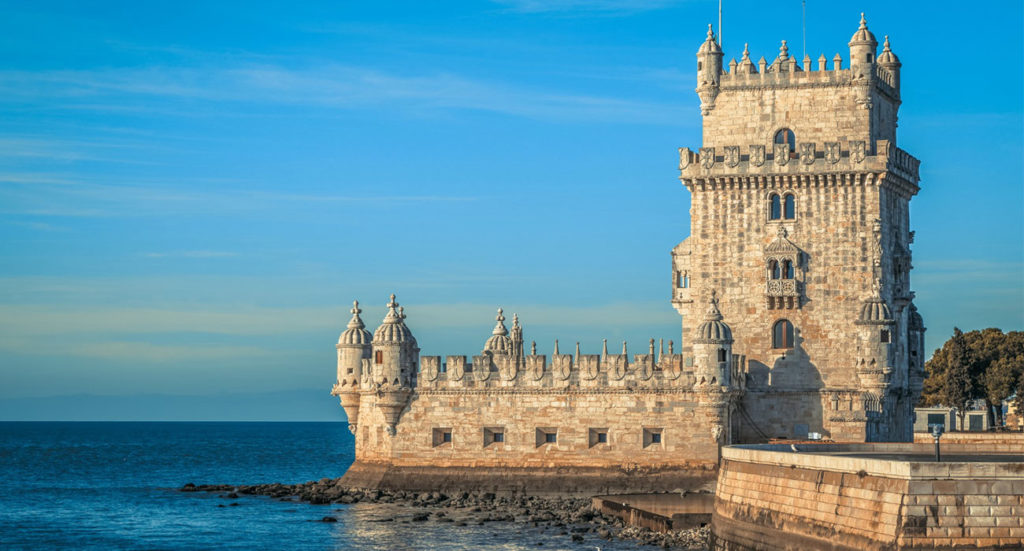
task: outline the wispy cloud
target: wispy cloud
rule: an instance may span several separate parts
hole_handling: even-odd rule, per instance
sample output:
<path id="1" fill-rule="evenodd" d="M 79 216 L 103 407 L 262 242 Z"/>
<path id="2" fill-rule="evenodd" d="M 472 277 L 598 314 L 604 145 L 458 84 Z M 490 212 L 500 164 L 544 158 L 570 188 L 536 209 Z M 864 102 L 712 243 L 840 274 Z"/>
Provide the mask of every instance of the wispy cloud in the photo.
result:
<path id="1" fill-rule="evenodd" d="M 682 104 L 668 104 L 648 99 L 601 96 L 484 80 L 446 72 L 423 74 L 401 74 L 363 67 L 336 65 L 299 69 L 269 64 L 245 64 L 236 66 L 192 68 L 158 66 L 143 68 L 40 72 L 0 71 L 0 95 L 8 102 L 35 102 L 60 99 L 60 108 L 119 109 L 132 106 L 131 97 L 150 100 L 155 97 L 255 104 L 309 105 L 338 109 L 357 109 L 384 105 L 416 112 L 452 109 L 477 110 L 544 120 L 619 122 L 654 124 L 679 124 L 668 112 L 681 109 Z M 126 96 L 128 101 L 108 101 Z"/>
<path id="2" fill-rule="evenodd" d="M 143 253 L 143 256 L 150 258 L 189 258 L 202 259 L 221 258 L 238 257 L 239 253 L 224 251 L 214 251 L 201 250 L 197 251 L 156 252 Z"/>
<path id="3" fill-rule="evenodd" d="M 618 13 L 630 13 L 662 9 L 678 2 L 677 0 L 492 0 L 496 3 L 505 6 L 508 10 L 523 13 L 577 12 Z"/>

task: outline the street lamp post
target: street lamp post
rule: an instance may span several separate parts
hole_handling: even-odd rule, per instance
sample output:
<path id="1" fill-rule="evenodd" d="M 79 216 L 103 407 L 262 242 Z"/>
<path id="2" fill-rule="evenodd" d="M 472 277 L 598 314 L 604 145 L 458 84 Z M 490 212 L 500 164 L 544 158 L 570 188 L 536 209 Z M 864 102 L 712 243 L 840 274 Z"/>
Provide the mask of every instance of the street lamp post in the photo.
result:
<path id="1" fill-rule="evenodd" d="M 944 427 L 943 424 L 932 424 L 928 426 L 931 428 L 931 433 L 935 441 L 935 458 L 936 462 L 941 462 L 940 445 L 940 439 L 944 431 Z"/>

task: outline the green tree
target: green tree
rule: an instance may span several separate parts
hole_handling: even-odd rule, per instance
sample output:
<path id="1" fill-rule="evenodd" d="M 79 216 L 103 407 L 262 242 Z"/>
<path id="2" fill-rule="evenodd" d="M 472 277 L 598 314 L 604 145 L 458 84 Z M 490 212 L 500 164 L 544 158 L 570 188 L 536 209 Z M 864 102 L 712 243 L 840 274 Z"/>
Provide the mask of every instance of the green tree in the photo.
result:
<path id="1" fill-rule="evenodd" d="M 964 420 L 968 402 L 972 396 L 973 387 L 971 375 L 972 369 L 972 357 L 966 338 L 959 328 L 954 328 L 954 334 L 950 342 L 946 362 L 946 379 L 944 389 L 944 397 L 946 405 L 957 408 L 957 415 L 960 421 L 960 426 L 964 427 Z"/>

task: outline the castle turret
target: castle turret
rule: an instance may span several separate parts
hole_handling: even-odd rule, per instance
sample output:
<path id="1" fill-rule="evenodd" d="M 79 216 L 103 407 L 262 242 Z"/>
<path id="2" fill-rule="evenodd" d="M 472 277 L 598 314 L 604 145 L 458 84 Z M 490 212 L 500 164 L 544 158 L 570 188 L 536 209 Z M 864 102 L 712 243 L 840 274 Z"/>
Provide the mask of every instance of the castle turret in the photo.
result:
<path id="1" fill-rule="evenodd" d="M 897 56 L 891 51 L 889 38 L 886 34 L 884 38 L 883 49 L 877 60 L 879 66 L 885 70 L 891 78 L 890 83 L 898 95 L 900 86 L 900 70 L 902 65 Z"/>
<path id="2" fill-rule="evenodd" d="M 865 18 L 862 12 L 859 27 L 852 37 L 849 43 L 850 53 L 850 67 L 853 73 L 855 80 L 861 76 L 868 77 L 873 74 L 873 68 L 876 61 L 875 57 L 878 43 L 874 36 L 868 29 Z"/>
<path id="3" fill-rule="evenodd" d="M 504 324 L 505 319 L 502 308 L 497 309 L 496 323 L 491 335 L 485 343 L 483 351 L 486 354 L 500 354 L 511 355 L 513 351 L 513 341 L 508 335 L 509 333 Z"/>
<path id="4" fill-rule="evenodd" d="M 400 308 L 393 293 L 387 306 L 389 310 L 382 323 L 375 331 L 372 344 L 372 382 L 378 394 L 377 407 L 383 412 L 389 434 L 395 434 L 395 427 L 402 412 L 408 404 L 408 400 L 416 383 L 416 373 L 419 351 L 416 340 L 404 322 L 405 318 L 404 309 Z"/>
<path id="5" fill-rule="evenodd" d="M 366 329 L 359 315 L 363 311 L 359 308 L 358 301 L 354 301 L 352 311 L 353 317 L 349 322 L 345 331 L 340 335 L 337 345 L 337 381 L 332 392 L 333 395 L 338 396 L 347 416 L 350 430 L 354 434 L 357 429 L 360 398 L 360 381 L 362 377 L 364 364 L 368 364 L 372 354 L 372 336 Z"/>
<path id="6" fill-rule="evenodd" d="M 727 387 L 731 385 L 732 359 L 732 345 L 733 341 L 731 328 L 723 321 L 723 317 L 718 307 L 718 300 L 713 292 L 703 321 L 697 328 L 694 334 L 693 348 L 696 381 L 699 386 L 707 385 Z"/>
<path id="7" fill-rule="evenodd" d="M 698 60 L 697 73 L 697 80 L 698 84 L 696 91 L 701 101 L 701 110 L 704 115 L 708 115 L 714 107 L 716 98 L 719 92 L 719 88 L 722 71 L 723 52 L 716 40 L 711 26 L 709 23 L 706 41 L 701 45 L 696 55 Z"/>

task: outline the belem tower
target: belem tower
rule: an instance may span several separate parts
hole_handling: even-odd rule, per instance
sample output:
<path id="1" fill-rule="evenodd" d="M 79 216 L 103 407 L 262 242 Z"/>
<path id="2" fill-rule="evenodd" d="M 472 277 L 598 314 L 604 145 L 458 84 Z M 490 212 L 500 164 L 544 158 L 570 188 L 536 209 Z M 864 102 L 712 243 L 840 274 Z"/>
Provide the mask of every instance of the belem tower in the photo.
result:
<path id="1" fill-rule="evenodd" d="M 600 354 L 580 354 L 578 343 L 543 355 L 524 343 L 524 329 L 515 315 L 509 328 L 500 308 L 492 331 L 476 355 L 422 356 L 393 294 L 382 323 L 372 334 L 365 329 L 358 303 L 338 343 L 337 383 L 334 387 L 356 440 L 356 460 L 345 476 L 350 485 L 426 490 L 451 488 L 570 493 L 706 488 L 713 483 L 721 445 L 819 437 L 836 441 L 912 441 L 912 408 L 922 389 L 924 327 L 910 289 L 911 251 L 909 202 L 919 189 L 919 161 L 896 146 L 901 64 L 886 37 L 881 49 L 863 17 L 849 44 L 848 56 L 795 59 L 783 40 L 775 59 L 753 59 L 747 47 L 727 64 L 711 27 L 696 54 L 697 87 L 703 123 L 703 146 L 679 149 L 680 180 L 692 197 L 690 234 L 671 251 L 671 304 L 682 317 L 679 343 L 643 343 L 638 354 L 606 344 Z"/>

